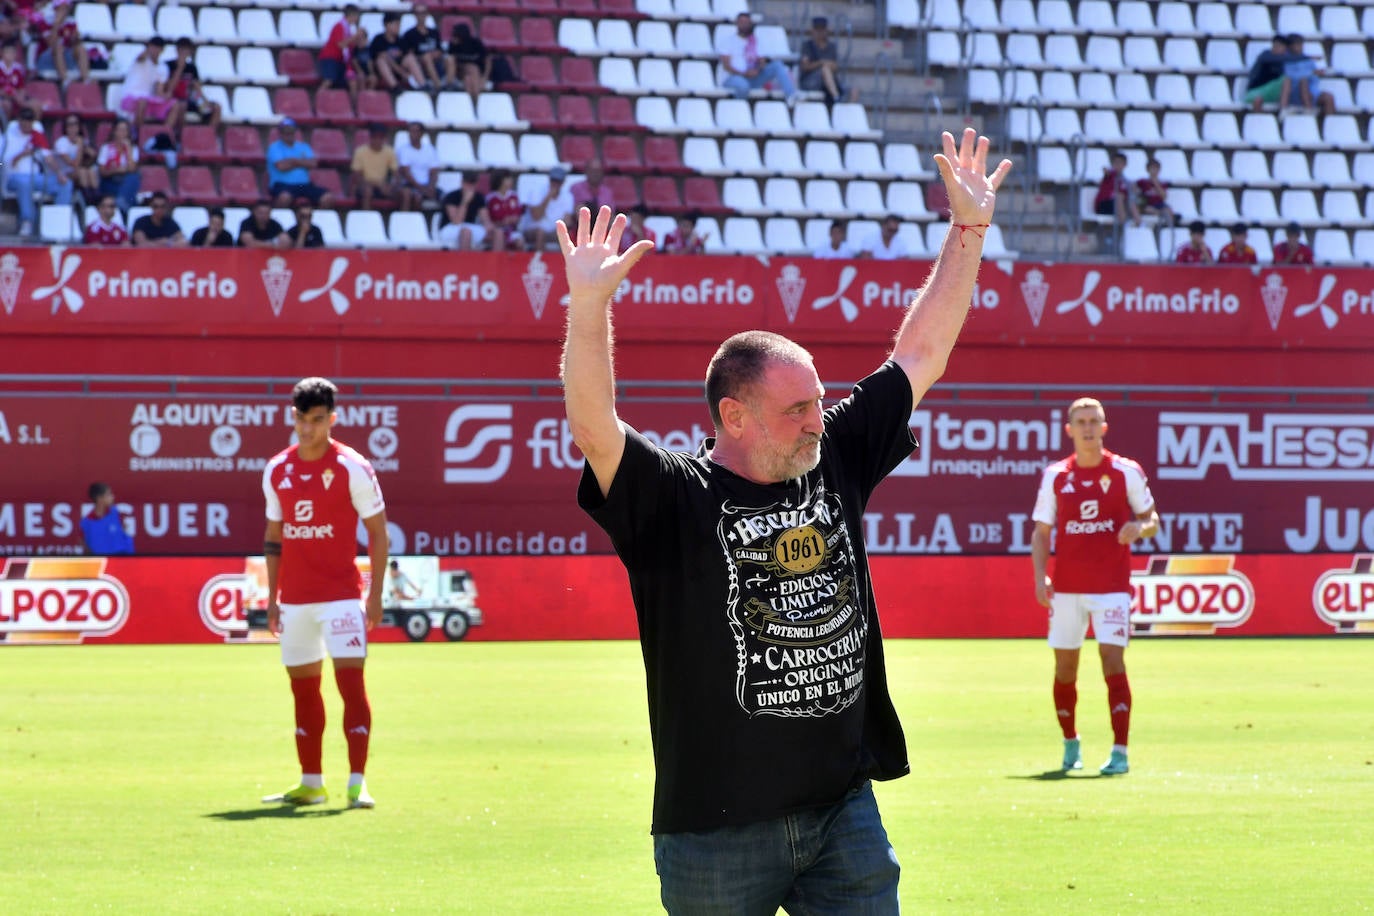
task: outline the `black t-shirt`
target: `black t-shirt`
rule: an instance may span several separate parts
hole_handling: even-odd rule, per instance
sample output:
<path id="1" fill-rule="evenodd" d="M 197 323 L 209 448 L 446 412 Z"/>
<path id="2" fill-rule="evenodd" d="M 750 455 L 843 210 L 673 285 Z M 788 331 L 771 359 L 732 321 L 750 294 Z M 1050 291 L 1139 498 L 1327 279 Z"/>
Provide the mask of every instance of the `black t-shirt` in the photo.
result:
<path id="1" fill-rule="evenodd" d="M 440 49 L 441 41 L 437 32 L 432 28 L 422 32 L 417 27 L 413 27 L 402 36 L 402 46 L 406 51 L 420 55 L 424 55 Z"/>
<path id="2" fill-rule="evenodd" d="M 373 59 L 378 60 L 385 56 L 390 56 L 394 59 L 399 59 L 405 52 L 403 41 L 400 36 L 393 40 L 383 31 L 373 38 L 370 44 L 370 51 Z"/>
<path id="3" fill-rule="evenodd" d="M 299 241 L 299 223 L 291 229 L 289 234 L 294 246 L 298 248 L 324 248 L 324 242 L 322 233 L 318 226 L 313 225 L 307 230 L 304 242 Z"/>
<path id="4" fill-rule="evenodd" d="M 144 215 L 134 222 L 131 238 L 136 239 L 137 233 L 142 232 L 146 240 L 151 241 L 172 238 L 181 231 L 177 222 L 169 217 L 164 219 L 160 225 L 155 223 L 151 215 Z"/>
<path id="5" fill-rule="evenodd" d="M 1258 55 L 1249 73 L 1246 87 L 1247 91 L 1284 77 L 1285 64 L 1293 55 L 1275 53 L 1271 50 L 1265 50 Z"/>
<path id="6" fill-rule="evenodd" d="M 241 224 L 239 235 L 240 243 L 246 235 L 252 235 L 257 241 L 270 242 L 277 240 L 284 230 L 282 226 L 274 219 L 269 218 L 265 227 L 259 227 L 254 219 L 250 214 Z"/>
<path id="7" fill-rule="evenodd" d="M 452 40 L 449 44 L 449 53 L 455 58 L 458 63 L 469 63 L 476 64 L 479 68 L 483 68 L 489 53 L 484 43 L 475 36 L 465 41 Z"/>
<path id="8" fill-rule="evenodd" d="M 234 247 L 234 240 L 228 231 L 221 229 L 216 237 L 211 243 L 211 247 Z M 190 243 L 192 247 L 200 247 L 204 245 L 210 228 L 206 226 L 196 230 L 191 237 Z"/>
<path id="9" fill-rule="evenodd" d="M 463 195 L 462 188 L 457 188 L 445 195 L 441 201 L 441 214 L 440 227 L 450 224 L 453 221 L 449 218 L 448 211 L 449 206 L 456 207 L 461 206 Z M 462 223 L 475 224 L 479 222 L 479 213 L 485 206 L 485 196 L 479 193 L 475 193 L 461 219 Z"/>
<path id="10" fill-rule="evenodd" d="M 751 823 L 837 802 L 866 779 L 892 779 L 909 772 L 904 736 L 888 693 L 882 645 L 863 543 L 862 513 L 873 488 L 912 451 L 910 385 L 902 370 L 891 361 L 857 385 L 850 397 L 826 411 L 820 465 L 804 476 L 773 485 L 753 484 L 707 459 L 704 447 L 696 456 L 659 449 L 632 429 L 609 494 L 603 499 L 594 474 L 585 466 L 579 489 L 579 504 L 607 532 L 629 575 L 643 651 L 656 770 L 652 832 L 669 833 Z"/>

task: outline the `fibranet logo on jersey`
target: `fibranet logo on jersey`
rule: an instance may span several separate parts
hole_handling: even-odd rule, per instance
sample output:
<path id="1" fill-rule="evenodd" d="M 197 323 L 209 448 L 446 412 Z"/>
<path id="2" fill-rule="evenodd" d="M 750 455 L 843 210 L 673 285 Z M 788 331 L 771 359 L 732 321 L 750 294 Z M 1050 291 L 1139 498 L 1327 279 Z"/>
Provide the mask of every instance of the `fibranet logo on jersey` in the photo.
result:
<path id="1" fill-rule="evenodd" d="M 957 416 L 949 412 L 919 409 L 912 412 L 909 425 L 919 445 L 914 454 L 902 462 L 892 473 L 899 477 L 956 476 L 980 478 L 990 476 L 1038 476 L 1065 446 L 1063 435 L 1063 411 L 1058 409 L 1046 411 L 1043 418 L 1018 419 Z"/>
<path id="2" fill-rule="evenodd" d="M 123 583 L 105 573 L 107 558 L 93 557 L 8 559 L 0 573 L 0 641 L 9 644 L 81 643 L 87 636 L 100 637 L 112 635 L 122 627 L 129 617 L 130 599 Z"/>
<path id="3" fill-rule="evenodd" d="M 1231 479 L 1239 481 L 1374 481 L 1374 414 L 1334 414 L 1165 411 L 1159 415 L 1157 475 L 1160 480 L 1203 480 L 1214 470 L 1224 470 Z"/>
<path id="4" fill-rule="evenodd" d="M 1231 555 L 1207 555 L 1203 556 L 1161 556 L 1152 558 L 1146 570 L 1131 572 L 1132 596 L 1131 619 L 1133 632 L 1139 635 L 1213 635 L 1218 627 L 1239 627 L 1249 618 L 1255 607 L 1255 593 L 1252 583 L 1244 574 L 1234 569 L 1235 556 Z"/>
<path id="5" fill-rule="evenodd" d="M 1365 554 L 1355 556 L 1349 569 L 1334 569 L 1326 571 L 1317 579 L 1312 592 L 1313 608 L 1318 617 L 1331 625 L 1337 633 L 1361 633 L 1374 631 L 1374 555 Z"/>

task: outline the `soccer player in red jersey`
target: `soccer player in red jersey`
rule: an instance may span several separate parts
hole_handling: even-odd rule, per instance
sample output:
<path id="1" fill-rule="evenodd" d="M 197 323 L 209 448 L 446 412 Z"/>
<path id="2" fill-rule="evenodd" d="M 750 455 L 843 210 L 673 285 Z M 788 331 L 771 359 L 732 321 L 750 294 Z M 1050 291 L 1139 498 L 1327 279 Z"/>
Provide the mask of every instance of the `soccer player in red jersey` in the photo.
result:
<path id="1" fill-rule="evenodd" d="M 1159 520 L 1147 479 L 1138 463 L 1104 449 L 1102 440 L 1108 429 L 1102 404 L 1093 398 L 1078 398 L 1069 408 L 1066 432 L 1074 444 L 1074 454 L 1049 466 L 1042 477 L 1033 514 L 1032 554 L 1036 601 L 1050 609 L 1049 643 L 1055 654 L 1054 701 L 1064 739 L 1063 770 L 1081 769 L 1080 743 L 1075 724 L 1076 684 L 1080 652 L 1091 619 L 1106 683 L 1114 743 L 1109 760 L 1099 770 L 1105 776 L 1129 772 L 1127 750 L 1131 695 L 1123 656 L 1130 634 L 1130 544 L 1157 533 Z M 1053 577 L 1047 575 L 1052 531 L 1055 536 L 1056 561 Z"/>
<path id="2" fill-rule="evenodd" d="M 264 548 L 268 581 L 268 628 L 280 638 L 281 656 L 289 677 L 295 704 L 296 742 L 302 773 L 300 785 L 262 800 L 307 806 L 327 801 L 321 765 L 325 710 L 321 689 L 323 656 L 332 658 L 336 683 L 344 702 L 343 721 L 350 766 L 349 807 L 373 808 L 364 779 L 372 716 L 363 680 L 368 631 L 380 621 L 388 546 L 384 500 L 374 472 L 366 458 L 331 437 L 337 388 L 329 380 L 312 376 L 297 383 L 292 393 L 297 444 L 272 457 L 265 468 L 263 480 L 267 521 Z M 360 600 L 361 582 L 356 563 L 356 529 L 360 518 L 366 530 L 372 574 L 365 608 Z"/>

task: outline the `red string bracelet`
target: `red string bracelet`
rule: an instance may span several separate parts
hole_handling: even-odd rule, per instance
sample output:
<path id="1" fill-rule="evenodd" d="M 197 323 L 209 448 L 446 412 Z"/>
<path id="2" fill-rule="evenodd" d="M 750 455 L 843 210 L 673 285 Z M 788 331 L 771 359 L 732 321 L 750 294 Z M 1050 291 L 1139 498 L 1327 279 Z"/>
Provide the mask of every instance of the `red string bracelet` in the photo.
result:
<path id="1" fill-rule="evenodd" d="M 965 247 L 963 235 L 964 231 L 972 231 L 980 240 L 984 238 L 984 234 L 978 230 L 985 230 L 991 226 L 985 222 L 984 224 L 952 224 L 952 228 L 959 230 L 959 239 L 961 247 Z"/>

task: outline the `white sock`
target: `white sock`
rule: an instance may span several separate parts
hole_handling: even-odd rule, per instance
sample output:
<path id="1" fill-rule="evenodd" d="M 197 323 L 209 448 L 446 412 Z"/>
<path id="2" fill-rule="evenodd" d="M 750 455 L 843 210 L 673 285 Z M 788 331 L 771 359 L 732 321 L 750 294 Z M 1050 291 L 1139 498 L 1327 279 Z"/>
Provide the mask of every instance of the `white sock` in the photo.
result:
<path id="1" fill-rule="evenodd" d="M 356 786 L 360 786 L 364 784 L 364 774 L 360 773 L 351 773 L 349 779 L 348 785 L 350 789 Z"/>
<path id="2" fill-rule="evenodd" d="M 323 788 L 324 784 L 322 774 L 302 774 L 301 779 L 301 785 L 311 788 Z"/>
<path id="3" fill-rule="evenodd" d="M 1115 744 L 1112 747 L 1112 751 L 1115 753 L 1119 753 L 1124 756 L 1128 755 L 1127 754 L 1127 746 L 1123 745 Z"/>

